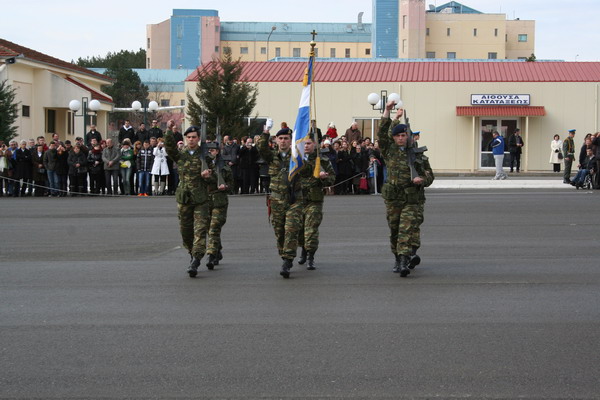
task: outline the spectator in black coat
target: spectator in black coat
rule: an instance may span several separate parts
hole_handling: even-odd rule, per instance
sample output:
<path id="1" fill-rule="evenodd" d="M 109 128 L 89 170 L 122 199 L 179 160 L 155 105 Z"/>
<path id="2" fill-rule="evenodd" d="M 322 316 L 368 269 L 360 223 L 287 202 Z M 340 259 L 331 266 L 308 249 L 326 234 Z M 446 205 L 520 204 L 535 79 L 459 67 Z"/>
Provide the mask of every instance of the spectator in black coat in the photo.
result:
<path id="1" fill-rule="evenodd" d="M 254 193 L 256 190 L 255 184 L 256 180 L 256 163 L 259 157 L 258 150 L 254 147 L 252 138 L 247 138 L 244 146 L 240 148 L 239 157 L 239 166 L 241 171 L 242 181 L 242 194 Z"/>
<path id="2" fill-rule="evenodd" d="M 32 156 L 30 151 L 27 147 L 27 141 L 21 140 L 19 148 L 15 150 L 13 157 L 15 161 L 14 173 L 13 178 L 16 180 L 13 194 L 16 198 L 20 195 L 21 197 L 25 196 L 28 187 L 31 183 L 32 177 Z"/>

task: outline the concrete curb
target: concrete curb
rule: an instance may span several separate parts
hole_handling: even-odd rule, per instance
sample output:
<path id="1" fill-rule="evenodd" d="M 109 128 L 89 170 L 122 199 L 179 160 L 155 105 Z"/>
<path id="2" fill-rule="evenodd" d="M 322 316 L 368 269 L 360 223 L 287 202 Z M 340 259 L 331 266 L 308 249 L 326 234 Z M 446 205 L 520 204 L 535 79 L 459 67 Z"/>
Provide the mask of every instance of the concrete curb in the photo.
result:
<path id="1" fill-rule="evenodd" d="M 435 182 L 429 188 L 436 189 L 551 189 L 576 190 L 570 185 L 565 184 L 558 180 L 535 180 L 523 179 L 513 180 L 509 179 L 496 181 L 489 179 L 467 179 L 463 180 L 441 179 L 433 181 Z"/>

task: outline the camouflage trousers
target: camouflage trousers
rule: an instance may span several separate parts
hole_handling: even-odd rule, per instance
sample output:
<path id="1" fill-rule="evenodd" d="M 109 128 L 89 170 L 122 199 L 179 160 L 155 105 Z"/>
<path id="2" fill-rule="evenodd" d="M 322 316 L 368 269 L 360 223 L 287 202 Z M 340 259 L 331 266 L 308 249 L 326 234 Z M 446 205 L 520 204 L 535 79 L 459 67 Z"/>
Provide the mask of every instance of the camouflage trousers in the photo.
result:
<path id="1" fill-rule="evenodd" d="M 388 225 L 390 229 L 390 243 L 392 253 L 396 255 L 410 255 L 411 251 L 411 246 L 415 243 L 416 237 L 420 233 L 414 229 L 419 225 L 417 224 L 419 211 L 419 204 L 409 204 L 402 202 L 385 200 L 386 210 L 386 214 Z"/>
<path id="2" fill-rule="evenodd" d="M 411 237 L 410 241 L 410 245 L 420 249 L 421 244 L 420 237 L 420 227 L 424 221 L 424 215 L 425 201 L 421 201 L 417 206 L 417 213 L 415 221 L 415 225 L 413 228 Z"/>
<path id="3" fill-rule="evenodd" d="M 323 218 L 323 202 L 306 202 L 303 207 L 302 212 L 302 217 L 303 227 L 299 234 L 299 246 L 305 248 L 308 253 L 316 253 L 319 243 L 319 227 Z"/>
<path id="4" fill-rule="evenodd" d="M 287 201 L 278 200 L 271 198 L 271 223 L 273 227 L 276 238 L 278 251 L 282 259 L 294 260 L 298 245 L 298 235 L 302 228 L 302 211 L 303 205 L 301 201 L 290 205 Z"/>
<path id="5" fill-rule="evenodd" d="M 226 205 L 225 207 L 213 207 L 210 211 L 210 222 L 208 234 L 208 239 L 207 254 L 217 255 L 218 251 L 222 249 L 221 240 L 221 232 L 222 228 L 226 222 L 227 218 L 227 211 L 228 209 Z"/>
<path id="6" fill-rule="evenodd" d="M 184 248 L 193 256 L 197 258 L 202 258 L 206 252 L 206 238 L 210 222 L 209 207 L 208 203 L 195 205 L 193 204 L 178 204 L 178 216 L 180 223 L 180 230 Z"/>

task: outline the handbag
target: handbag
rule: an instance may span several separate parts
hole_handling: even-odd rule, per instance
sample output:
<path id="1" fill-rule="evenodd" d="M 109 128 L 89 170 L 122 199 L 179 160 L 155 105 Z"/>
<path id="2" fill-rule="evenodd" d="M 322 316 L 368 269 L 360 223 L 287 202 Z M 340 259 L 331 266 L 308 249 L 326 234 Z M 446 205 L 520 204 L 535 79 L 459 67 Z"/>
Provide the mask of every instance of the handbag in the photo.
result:
<path id="1" fill-rule="evenodd" d="M 368 182 L 366 177 L 361 177 L 359 183 L 359 189 L 362 190 L 368 190 Z"/>
<path id="2" fill-rule="evenodd" d="M 558 154 L 558 159 L 561 160 L 565 157 L 563 155 L 562 152 L 559 151 Z"/>

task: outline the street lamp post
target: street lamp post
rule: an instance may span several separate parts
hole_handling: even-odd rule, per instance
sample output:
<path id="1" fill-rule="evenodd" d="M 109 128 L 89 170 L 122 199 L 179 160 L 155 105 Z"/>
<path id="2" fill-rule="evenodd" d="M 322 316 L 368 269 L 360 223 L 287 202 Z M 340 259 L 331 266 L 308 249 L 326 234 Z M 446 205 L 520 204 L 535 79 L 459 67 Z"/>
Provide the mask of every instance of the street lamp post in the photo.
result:
<path id="1" fill-rule="evenodd" d="M 101 104 L 98 100 L 94 99 L 88 103 L 88 97 L 82 97 L 81 102 L 75 99 L 70 101 L 69 105 L 69 109 L 74 112 L 74 116 L 83 116 L 83 137 L 85 137 L 87 127 L 88 115 L 88 110 L 95 113 L 101 108 Z M 82 110 L 81 114 L 76 114 L 81 108 Z"/>
<path id="2" fill-rule="evenodd" d="M 275 29 L 276 31 L 276 26 L 272 26 L 272 27 L 267 39 L 267 46 L 266 50 L 267 54 L 266 53 L 267 62 L 269 59 L 269 44 L 270 38 Z"/>
<path id="3" fill-rule="evenodd" d="M 384 112 L 386 105 L 389 100 L 395 100 L 395 105 L 393 109 L 402 108 L 403 104 L 400 98 L 400 95 L 396 93 L 391 93 L 388 97 L 387 90 L 381 90 L 379 95 L 376 93 L 370 93 L 367 98 L 367 102 L 372 105 L 372 109 L 380 111 L 380 114 Z"/>
<path id="4" fill-rule="evenodd" d="M 159 107 L 157 102 L 155 101 L 150 101 L 149 103 L 147 99 L 144 100 L 145 106 L 143 109 L 144 117 L 144 124 L 147 125 L 147 113 L 149 109 L 152 113 L 153 112 L 157 111 Z M 142 104 L 141 102 L 136 100 L 132 103 L 131 107 L 134 111 L 138 112 L 142 110 Z"/>

